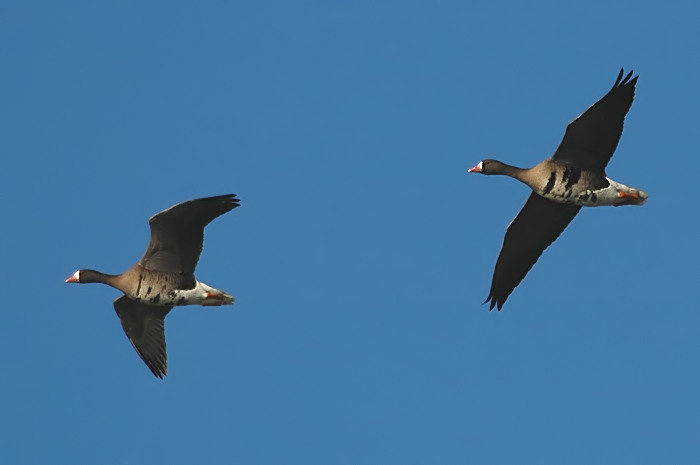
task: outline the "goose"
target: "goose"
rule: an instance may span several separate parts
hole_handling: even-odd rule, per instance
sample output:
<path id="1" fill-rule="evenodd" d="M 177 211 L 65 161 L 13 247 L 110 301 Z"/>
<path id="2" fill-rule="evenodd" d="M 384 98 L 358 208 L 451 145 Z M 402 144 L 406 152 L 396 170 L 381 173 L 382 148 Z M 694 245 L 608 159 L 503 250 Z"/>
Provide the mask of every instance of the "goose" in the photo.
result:
<path id="1" fill-rule="evenodd" d="M 111 275 L 88 269 L 77 270 L 65 283 L 104 283 L 124 293 L 114 301 L 113 305 L 128 339 L 143 361 L 155 376 L 161 379 L 167 375 L 167 360 L 164 327 L 164 319 L 174 306 L 193 305 L 212 306 L 231 305 L 235 302 L 233 296 L 197 280 L 194 273 L 202 248 L 204 227 L 217 217 L 239 206 L 239 201 L 234 194 L 230 194 L 191 200 L 177 204 L 152 216 L 149 221 L 150 229 L 150 242 L 143 257 L 123 274 Z"/>
<path id="2" fill-rule="evenodd" d="M 643 191 L 615 181 L 606 176 L 605 169 L 615 150 L 622 133 L 624 119 L 630 108 L 634 97 L 638 75 L 632 78 L 633 70 L 623 78 L 624 70 L 622 68 L 610 91 L 567 126 L 563 139 L 553 155 L 532 168 L 518 168 L 493 159 L 482 160 L 467 172 L 489 175 L 504 175 L 517 179 L 531 188 L 532 192 L 523 207 L 509 225 L 497 260 L 488 297 L 484 303 L 490 302 L 489 311 L 496 307 L 500 310 L 509 296 L 531 269 L 545 249 L 557 238 L 583 207 L 635 205 L 642 206 L 649 196 Z"/>

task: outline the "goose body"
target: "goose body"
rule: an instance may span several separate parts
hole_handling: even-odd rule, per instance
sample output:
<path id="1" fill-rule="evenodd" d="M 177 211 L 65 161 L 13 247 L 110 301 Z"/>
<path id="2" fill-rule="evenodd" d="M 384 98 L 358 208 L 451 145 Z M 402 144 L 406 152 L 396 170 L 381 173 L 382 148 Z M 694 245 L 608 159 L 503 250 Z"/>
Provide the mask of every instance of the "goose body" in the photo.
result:
<path id="1" fill-rule="evenodd" d="M 503 174 L 519 180 L 529 186 L 532 190 L 540 195 L 557 203 L 594 207 L 599 206 L 643 205 L 648 197 L 644 191 L 615 181 L 601 173 L 581 169 L 577 166 L 549 159 L 532 168 L 526 169 L 514 167 L 495 160 L 483 160 L 467 171 L 488 174 Z M 487 171 L 483 172 L 485 164 Z"/>
<path id="2" fill-rule="evenodd" d="M 493 275 L 491 289 L 486 302 L 490 302 L 490 309 L 496 307 L 500 310 L 508 297 L 529 271 L 542 253 L 562 232 L 583 206 L 590 207 L 604 206 L 643 205 L 649 197 L 644 191 L 615 181 L 606 175 L 605 169 L 616 148 L 622 132 L 624 119 L 632 104 L 638 75 L 632 79 L 632 71 L 623 79 L 624 73 L 622 69 L 613 87 L 606 95 L 568 125 L 563 139 L 553 156 L 531 168 L 518 168 L 493 159 L 485 159 L 467 171 L 475 173 L 505 175 L 521 181 L 530 187 L 533 191 L 522 209 L 508 227 Z"/>
<path id="3" fill-rule="evenodd" d="M 149 221 L 151 237 L 147 250 L 139 262 L 120 275 L 112 275 L 89 269 L 78 270 L 65 281 L 69 283 L 104 283 L 119 290 L 124 294 L 114 301 L 114 307 L 128 338 L 139 355 L 155 376 L 161 378 L 167 374 L 167 360 L 164 329 L 164 318 L 174 306 L 195 305 L 210 306 L 231 305 L 235 302 L 233 296 L 197 280 L 193 274 L 202 249 L 204 228 L 215 218 L 239 206 L 239 202 L 235 195 L 222 195 L 183 202 L 154 215 Z"/>
<path id="4" fill-rule="evenodd" d="M 65 282 L 72 283 L 82 283 L 97 282 L 109 285 L 123 292 L 125 296 L 136 302 L 159 306 L 175 306 L 196 305 L 209 306 L 230 305 L 234 303 L 234 298 L 229 294 L 196 280 L 194 287 L 190 288 L 189 284 L 184 284 L 179 274 L 146 269 L 139 265 L 136 265 L 122 275 L 108 275 L 92 270 L 78 270 Z"/>

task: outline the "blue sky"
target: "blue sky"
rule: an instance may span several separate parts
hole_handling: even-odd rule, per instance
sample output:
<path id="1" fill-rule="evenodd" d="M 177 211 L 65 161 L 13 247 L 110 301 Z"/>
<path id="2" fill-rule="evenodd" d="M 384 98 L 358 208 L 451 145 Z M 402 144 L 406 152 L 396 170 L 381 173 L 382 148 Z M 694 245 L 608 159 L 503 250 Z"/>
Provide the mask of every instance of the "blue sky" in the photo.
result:
<path id="1" fill-rule="evenodd" d="M 0 332 L 3 404 L 0 462 L 16 464 L 234 463 L 257 464 L 606 464 L 698 463 L 700 364 L 696 213 L 699 49 L 697 2 L 479 2 L 363 2 L 2 2 L 0 9 L 3 236 L 1 247 L 4 319 Z M 527 198 L 528 188 L 512 180 L 466 174 L 483 157 L 529 167 L 552 154 L 567 123 L 608 91 L 622 66 L 639 74 L 638 91 L 607 174 L 620 182 L 644 189 L 651 197 L 644 207 L 585 209 L 540 260 L 499 313 L 483 305 L 506 227 Z M 120 293 L 106 286 L 68 286 L 63 280 L 80 267 L 120 273 L 140 258 L 148 242 L 148 217 L 184 199 L 236 192 L 243 205 L 209 225 L 197 277 L 237 296 L 233 308 L 175 308 L 166 320 L 170 375 L 163 381 L 154 378 L 127 342 L 111 304 Z"/>

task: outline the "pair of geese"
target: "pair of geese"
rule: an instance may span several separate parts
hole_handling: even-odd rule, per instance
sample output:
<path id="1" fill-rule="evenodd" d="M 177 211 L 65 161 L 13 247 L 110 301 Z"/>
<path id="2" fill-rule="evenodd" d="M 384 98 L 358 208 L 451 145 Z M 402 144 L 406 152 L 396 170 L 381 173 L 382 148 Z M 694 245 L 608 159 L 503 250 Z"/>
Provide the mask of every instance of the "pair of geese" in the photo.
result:
<path id="1" fill-rule="evenodd" d="M 614 181 L 606 176 L 605 168 L 616 148 L 622 132 L 624 119 L 631 106 L 638 78 L 621 70 L 616 82 L 607 94 L 567 126 L 563 140 L 553 155 L 532 168 L 522 169 L 488 158 L 467 171 L 476 173 L 507 175 L 527 184 L 533 191 L 521 210 L 508 227 L 494 271 L 490 292 L 486 302 L 500 310 L 508 297 L 529 271 L 542 253 L 560 234 L 583 206 L 600 206 L 643 205 L 648 197 L 645 192 Z M 162 379 L 168 373 L 163 319 L 174 306 L 189 305 L 217 306 L 234 304 L 234 296 L 196 280 L 194 271 L 202 249 L 204 228 L 214 219 L 241 205 L 235 195 L 230 194 L 187 201 L 166 209 L 150 218 L 151 237 L 147 250 L 139 262 L 121 275 L 110 275 L 87 269 L 77 271 L 65 282 L 74 283 L 104 283 L 121 291 L 125 294 L 114 301 L 114 307 L 128 338 L 139 355 L 154 375 Z"/>

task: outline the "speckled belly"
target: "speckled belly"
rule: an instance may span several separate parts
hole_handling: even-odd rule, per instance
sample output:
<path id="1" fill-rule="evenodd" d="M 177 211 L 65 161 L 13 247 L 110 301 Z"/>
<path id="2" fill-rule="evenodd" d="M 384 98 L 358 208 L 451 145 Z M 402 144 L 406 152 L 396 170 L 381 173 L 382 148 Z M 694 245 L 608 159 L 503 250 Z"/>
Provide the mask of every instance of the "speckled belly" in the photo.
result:
<path id="1" fill-rule="evenodd" d="M 620 194 L 620 192 L 638 194 L 643 197 L 639 204 L 643 204 L 647 196 L 643 191 L 624 185 L 606 177 L 604 185 L 598 188 L 586 188 L 583 186 L 590 183 L 579 183 L 580 175 L 573 171 L 566 170 L 561 180 L 558 183 L 554 172 L 544 187 L 539 193 L 544 197 L 559 203 L 572 204 L 583 206 L 613 206 L 619 204 L 624 200 Z"/>
<path id="2" fill-rule="evenodd" d="M 177 292 L 180 282 L 180 276 L 173 273 L 157 273 L 147 270 L 142 270 L 136 283 L 132 291 L 128 296 L 133 300 L 153 305 L 163 306 L 178 305 L 180 297 Z"/>

